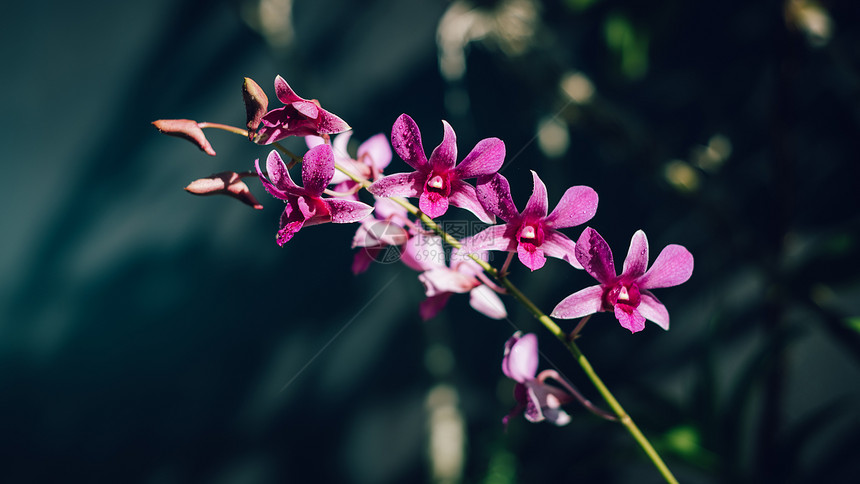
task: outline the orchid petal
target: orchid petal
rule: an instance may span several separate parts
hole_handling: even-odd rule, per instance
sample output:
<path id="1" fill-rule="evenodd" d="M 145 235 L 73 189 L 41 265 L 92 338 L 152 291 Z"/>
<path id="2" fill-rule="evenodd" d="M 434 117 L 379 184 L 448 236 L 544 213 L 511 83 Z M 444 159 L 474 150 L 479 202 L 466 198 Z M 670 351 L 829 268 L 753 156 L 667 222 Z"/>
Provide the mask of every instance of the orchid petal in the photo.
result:
<path id="1" fill-rule="evenodd" d="M 518 220 L 520 216 L 513 202 L 508 180 L 502 175 L 498 173 L 490 177 L 485 177 L 479 178 L 476 189 L 477 197 L 481 204 L 488 212 L 493 214 L 505 221 L 512 222 Z"/>
<path id="2" fill-rule="evenodd" d="M 302 172 L 303 187 L 308 194 L 317 196 L 321 195 L 332 178 L 335 170 L 334 161 L 334 155 L 331 146 L 324 144 L 313 147 L 307 151 L 303 157 Z"/>
<path id="3" fill-rule="evenodd" d="M 276 236 L 276 240 L 279 246 L 283 246 L 303 227 L 305 219 L 301 211 L 288 202 L 280 218 L 280 227 Z"/>
<path id="4" fill-rule="evenodd" d="M 507 348 L 503 361 L 503 371 L 505 375 L 517 382 L 523 383 L 529 380 L 533 380 L 537 371 L 539 357 L 537 336 L 532 333 L 527 333 L 516 340 Z"/>
<path id="5" fill-rule="evenodd" d="M 431 297 L 443 293 L 464 293 L 468 292 L 479 284 L 475 278 L 445 267 L 439 267 L 424 272 L 419 275 L 419 280 L 424 286 L 426 296 Z"/>
<path id="6" fill-rule="evenodd" d="M 625 305 L 619 304 L 615 304 L 614 313 L 621 326 L 631 331 L 632 334 L 644 330 L 645 317 L 637 310 L 639 309 L 632 308 L 629 312 L 622 307 Z"/>
<path id="7" fill-rule="evenodd" d="M 495 225 L 485 229 L 478 233 L 461 241 L 463 254 L 474 253 L 482 251 L 498 250 L 499 251 L 514 251 L 517 246 L 517 241 L 505 232 L 509 231 L 507 225 Z"/>
<path id="8" fill-rule="evenodd" d="M 371 137 L 366 140 L 359 146 L 357 154 L 359 160 L 363 161 L 369 165 L 376 168 L 380 172 L 386 168 L 390 163 L 392 159 L 392 151 L 391 146 L 385 135 L 380 133 Z M 369 162 L 363 160 L 369 158 Z"/>
<path id="9" fill-rule="evenodd" d="M 665 330 L 669 330 L 669 324 L 670 320 L 668 312 L 665 306 L 652 294 L 646 290 L 640 292 L 640 303 L 637 309 L 639 310 L 643 317 L 655 323 Z"/>
<path id="10" fill-rule="evenodd" d="M 565 228 L 580 225 L 591 219 L 596 213 L 598 202 L 598 195 L 591 187 L 585 186 L 575 186 L 567 189 L 553 211 L 545 220 L 548 225 L 554 228 Z"/>
<path id="11" fill-rule="evenodd" d="M 547 216 L 548 204 L 547 190 L 545 185 L 535 171 L 532 170 L 533 180 L 534 185 L 533 192 L 522 214 L 524 218 L 544 218 Z"/>
<path id="12" fill-rule="evenodd" d="M 295 199 L 295 203 L 302 214 L 304 218 L 304 226 L 311 226 L 329 222 L 331 221 L 330 212 L 327 205 L 319 197 L 313 197 L 303 196 Z"/>
<path id="13" fill-rule="evenodd" d="M 318 119 L 317 119 L 315 131 L 322 134 L 332 134 L 341 133 L 352 129 L 343 119 L 321 108 L 319 108 L 320 114 Z"/>
<path id="14" fill-rule="evenodd" d="M 612 253 L 608 245 L 599 233 L 588 226 L 583 232 L 576 243 L 575 254 L 576 258 L 586 271 L 601 283 L 605 284 L 615 279 L 616 273 Z"/>
<path id="15" fill-rule="evenodd" d="M 543 421 L 545 418 L 542 411 L 541 403 L 533 388 L 529 385 L 527 388 L 527 393 L 528 399 L 524 413 L 525 418 L 529 421 L 535 423 Z"/>
<path id="16" fill-rule="evenodd" d="M 542 416 L 541 420 L 545 419 L 550 422 L 558 426 L 563 426 L 570 422 L 571 418 L 565 411 L 561 409 L 561 405 L 571 398 L 562 390 L 540 382 L 534 382 L 529 384 L 530 394 L 534 399 L 534 404 L 540 408 L 540 412 Z"/>
<path id="17" fill-rule="evenodd" d="M 603 288 L 599 285 L 594 285 L 580 290 L 568 296 L 555 306 L 550 317 L 562 319 L 571 319 L 583 317 L 601 311 L 602 307 L 602 300 Z"/>
<path id="18" fill-rule="evenodd" d="M 665 247 L 658 256 L 649 270 L 641 277 L 637 281 L 641 289 L 650 289 L 676 286 L 688 280 L 692 274 L 694 263 L 692 254 L 684 247 L 679 245 L 672 244 Z"/>
<path id="19" fill-rule="evenodd" d="M 545 265 L 546 259 L 544 251 L 541 247 L 535 246 L 530 250 L 525 244 L 521 243 L 517 247 L 518 259 L 532 271 L 538 270 Z"/>
<path id="20" fill-rule="evenodd" d="M 277 98 L 284 104 L 290 104 L 296 101 L 304 100 L 296 94 L 282 76 L 278 75 L 275 80 L 275 90 Z"/>
<path id="21" fill-rule="evenodd" d="M 420 172 L 413 172 L 409 173 L 398 173 L 386 176 L 381 178 L 368 187 L 368 191 L 378 197 L 392 197 L 396 196 L 405 197 L 416 197 L 423 193 L 424 185 L 426 181 L 427 175 Z"/>
<path id="22" fill-rule="evenodd" d="M 300 100 L 290 103 L 284 103 L 288 104 L 300 114 L 307 118 L 316 120 L 320 114 L 321 110 L 317 105 L 310 101 L 304 100 Z"/>
<path id="23" fill-rule="evenodd" d="M 443 120 L 443 139 L 439 145 L 432 152 L 429 160 L 429 164 L 432 170 L 442 172 L 446 172 L 454 168 L 456 161 L 457 154 L 456 135 L 453 129 L 448 122 Z"/>
<path id="24" fill-rule="evenodd" d="M 388 246 L 392 245 L 397 246 L 404 244 L 409 238 L 408 232 L 401 226 L 394 222 L 386 220 L 371 220 L 363 221 L 357 230 L 352 243 L 352 247 L 375 247 Z"/>
<path id="25" fill-rule="evenodd" d="M 645 273 L 647 268 L 649 253 L 649 247 L 646 235 L 642 230 L 637 230 L 632 237 L 627 255 L 624 262 L 623 268 L 622 277 L 626 279 L 637 279 Z"/>
<path id="26" fill-rule="evenodd" d="M 575 242 L 570 239 L 565 235 L 554 230 L 548 230 L 544 240 L 540 247 L 542 248 L 546 256 L 561 259 L 567 262 L 577 269 L 583 269 L 582 265 L 577 260 L 575 256 Z"/>
<path id="27" fill-rule="evenodd" d="M 333 153 L 336 161 L 347 160 L 352 160 L 348 152 L 348 144 L 353 132 L 351 131 L 347 131 L 332 138 L 331 143 Z M 310 149 L 313 146 L 309 146 Z"/>
<path id="28" fill-rule="evenodd" d="M 423 191 L 419 197 L 419 207 L 423 213 L 432 219 L 444 215 L 447 211 L 449 204 L 448 197 L 435 192 Z"/>
<path id="29" fill-rule="evenodd" d="M 404 245 L 401 260 L 409 267 L 422 272 L 441 267 L 445 267 L 444 254 L 444 248 L 441 238 L 437 236 L 433 236 L 415 235 Z"/>
<path id="30" fill-rule="evenodd" d="M 479 201 L 477 197 L 476 189 L 471 185 L 460 180 L 452 180 L 451 185 L 451 192 L 448 198 L 450 204 L 462 208 L 471 212 L 477 216 L 481 221 L 490 224 L 495 223 L 495 218 L 492 214 L 488 213 Z"/>
<path id="31" fill-rule="evenodd" d="M 345 199 L 323 199 L 329 210 L 331 218 L 331 222 L 336 223 L 348 223 L 357 222 L 367 217 L 372 213 L 374 208 L 362 202 Z"/>
<path id="32" fill-rule="evenodd" d="M 419 304 L 419 313 L 423 321 L 426 321 L 436 316 L 445 306 L 452 293 L 443 293 L 441 294 L 427 298 Z"/>
<path id="33" fill-rule="evenodd" d="M 395 152 L 408 164 L 417 170 L 429 171 L 429 166 L 424 151 L 419 128 L 413 119 L 406 114 L 402 114 L 395 122 L 392 129 L 391 140 L 391 144 Z"/>
<path id="34" fill-rule="evenodd" d="M 506 152 L 504 142 L 497 138 L 487 138 L 478 142 L 472 150 L 459 164 L 455 169 L 458 179 L 476 178 L 474 177 L 491 175 L 497 172 L 502 166 Z"/>
<path id="35" fill-rule="evenodd" d="M 507 313 L 504 304 L 497 294 L 492 289 L 485 285 L 480 285 L 470 291 L 470 306 L 477 311 L 492 319 L 503 319 L 507 317 Z"/>

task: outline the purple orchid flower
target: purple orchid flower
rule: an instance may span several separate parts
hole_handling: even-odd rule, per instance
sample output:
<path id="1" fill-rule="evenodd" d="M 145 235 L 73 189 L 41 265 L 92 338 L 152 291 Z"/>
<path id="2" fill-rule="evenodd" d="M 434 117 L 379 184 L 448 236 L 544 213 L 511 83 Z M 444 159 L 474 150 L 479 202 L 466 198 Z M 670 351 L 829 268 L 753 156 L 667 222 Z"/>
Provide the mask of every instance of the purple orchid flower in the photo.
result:
<path id="1" fill-rule="evenodd" d="M 506 341 L 502 369 L 507 377 L 515 381 L 514 396 L 517 402 L 515 409 L 502 420 L 505 426 L 513 416 L 523 412 L 527 420 L 534 422 L 546 420 L 560 426 L 568 424 L 571 418 L 560 406 L 575 399 L 575 390 L 555 370 L 545 370 L 537 374 L 539 356 L 537 336 L 531 333 L 524 335 L 519 331 Z M 561 388 L 545 383 L 551 377 L 567 389 Z"/>
<path id="2" fill-rule="evenodd" d="M 679 285 L 690 278 L 693 270 L 693 255 L 681 245 L 668 245 L 661 252 L 651 267 L 646 271 L 649 255 L 648 241 L 644 232 L 640 230 L 633 235 L 621 276 L 617 275 L 611 251 L 606 241 L 591 227 L 585 229 L 576 244 L 575 254 L 577 259 L 600 284 L 583 289 L 562 300 L 552 312 L 552 317 L 569 319 L 581 317 L 601 311 L 613 311 L 621 326 L 635 333 L 642 330 L 646 319 L 654 322 L 665 330 L 669 330 L 669 316 L 667 308 L 648 290 Z"/>
<path id="3" fill-rule="evenodd" d="M 520 261 L 533 271 L 543 267 L 547 256 L 565 260 L 575 267 L 582 268 L 574 256 L 575 242 L 556 230 L 582 224 L 592 218 L 596 212 L 599 197 L 592 188 L 585 186 L 575 186 L 567 189 L 555 209 L 547 216 L 548 200 L 546 187 L 536 173 L 532 171 L 534 186 L 533 192 L 523 212 L 518 212 L 512 200 L 509 183 L 500 173 L 478 181 L 477 192 L 479 199 L 487 211 L 504 220 L 506 224 L 492 226 L 463 241 L 464 247 L 471 251 L 494 250 L 516 252 Z"/>
<path id="4" fill-rule="evenodd" d="M 423 320 L 429 320 L 438 314 L 444 307 L 452 294 L 459 293 L 470 293 L 470 307 L 486 316 L 495 319 L 502 319 L 508 316 L 505 307 L 497 294 L 480 280 L 481 267 L 470 258 L 454 251 L 451 256 L 450 266 L 445 264 L 444 247 L 440 237 L 416 235 L 406 243 L 401 259 L 406 265 L 421 272 L 419 279 L 424 286 L 427 298 L 419 305 L 419 311 Z"/>
<path id="5" fill-rule="evenodd" d="M 399 173 L 383 177 L 371 185 L 368 190 L 378 197 L 418 197 L 420 210 L 432 218 L 444 215 L 450 204 L 470 211 L 484 222 L 493 223 L 494 219 L 479 202 L 474 187 L 461 180 L 489 175 L 498 171 L 504 160 L 505 144 L 499 138 L 489 138 L 481 140 L 459 165 L 455 166 L 457 156 L 456 135 L 450 124 L 443 120 L 443 141 L 434 149 L 428 161 L 425 154 L 419 129 L 414 119 L 403 113 L 394 124 L 391 136 L 391 143 L 396 153 L 416 171 L 409 173 Z"/>
<path id="6" fill-rule="evenodd" d="M 319 145 L 309 150 L 303 157 L 302 172 L 303 187 L 296 185 L 290 177 L 288 169 L 277 152 L 273 150 L 268 156 L 266 165 L 269 179 L 260 170 L 259 159 L 255 161 L 256 170 L 265 189 L 274 197 L 285 201 L 286 205 L 280 221 L 280 228 L 277 234 L 277 242 L 281 247 L 287 242 L 303 227 L 329 222 L 338 223 L 348 223 L 360 221 L 371 213 L 373 208 L 361 202 L 351 200 L 327 198 L 323 199 L 322 194 L 334 174 L 334 156 L 330 145 Z"/>
<path id="7" fill-rule="evenodd" d="M 277 76 L 275 80 L 275 89 L 277 97 L 285 106 L 271 110 L 262 116 L 254 141 L 259 144 L 270 144 L 290 136 L 302 136 L 340 133 L 351 129 L 347 123 L 337 116 L 321 108 L 317 100 L 307 100 L 298 96 L 281 76 Z"/>

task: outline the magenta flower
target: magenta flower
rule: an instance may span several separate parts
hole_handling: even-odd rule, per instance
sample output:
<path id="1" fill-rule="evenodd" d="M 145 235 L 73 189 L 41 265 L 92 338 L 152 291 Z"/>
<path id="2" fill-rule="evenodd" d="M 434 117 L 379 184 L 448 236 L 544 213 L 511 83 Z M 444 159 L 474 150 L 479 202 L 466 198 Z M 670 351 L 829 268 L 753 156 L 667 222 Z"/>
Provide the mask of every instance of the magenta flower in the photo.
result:
<path id="1" fill-rule="evenodd" d="M 303 157 L 302 170 L 303 187 L 296 185 L 290 177 L 288 169 L 276 151 L 272 150 L 267 159 L 268 180 L 259 167 L 259 159 L 255 161 L 256 170 L 265 189 L 273 196 L 286 202 L 285 209 L 280 220 L 280 228 L 277 234 L 277 243 L 282 246 L 287 242 L 303 227 L 329 222 L 338 223 L 349 223 L 359 221 L 370 214 L 373 208 L 361 202 L 350 200 L 329 198 L 323 199 L 321 195 L 334 174 L 334 156 L 330 145 L 319 145 L 309 150 Z"/>
<path id="2" fill-rule="evenodd" d="M 656 323 L 666 331 L 669 327 L 669 316 L 667 308 L 648 290 L 679 285 L 690 278 L 693 270 L 693 257 L 687 249 L 679 245 L 668 245 L 660 253 L 650 269 L 646 271 L 649 255 L 648 241 L 644 232 L 640 230 L 633 235 L 621 276 L 617 275 L 611 251 L 604 239 L 590 227 L 585 229 L 576 244 L 575 256 L 587 272 L 601 284 L 582 289 L 562 300 L 551 313 L 553 317 L 565 319 L 577 318 L 601 311 L 612 311 L 622 326 L 634 333 L 642 330 L 646 319 Z"/>
<path id="3" fill-rule="evenodd" d="M 520 261 L 533 271 L 543 267 L 547 256 L 565 260 L 577 268 L 582 268 L 574 257 L 575 242 L 556 230 L 582 224 L 592 218 L 596 212 L 599 197 L 592 188 L 585 186 L 575 186 L 567 189 L 555 209 L 547 216 L 548 202 L 546 187 L 536 173 L 532 171 L 534 186 L 533 192 L 523 212 L 518 212 L 512 200 L 509 184 L 506 178 L 499 174 L 478 181 L 477 194 L 483 206 L 491 213 L 504 220 L 506 224 L 492 226 L 463 241 L 464 248 L 471 251 L 492 250 L 516 252 Z"/>
<path id="4" fill-rule="evenodd" d="M 506 342 L 502 368 L 505 375 L 515 381 L 514 395 L 518 406 L 502 420 L 506 426 L 510 418 L 524 411 L 525 418 L 533 423 L 547 420 L 559 426 L 567 424 L 571 418 L 560 406 L 575 399 L 575 390 L 555 370 L 545 370 L 536 375 L 539 357 L 537 336 L 531 333 L 523 335 L 518 331 Z M 551 378 L 569 390 L 547 384 L 546 381 Z"/>
<path id="5" fill-rule="evenodd" d="M 403 113 L 394 124 L 391 136 L 391 143 L 396 153 L 416 171 L 409 173 L 398 173 L 381 178 L 367 189 L 378 197 L 418 197 L 420 210 L 432 218 L 444 215 L 450 204 L 471 211 L 483 221 L 490 223 L 494 222 L 493 216 L 487 213 L 478 200 L 474 187 L 461 180 L 489 175 L 496 172 L 504 162 L 505 144 L 497 138 L 482 139 L 459 165 L 455 166 L 457 156 L 456 135 L 451 126 L 443 120 L 443 141 L 434 149 L 428 161 L 425 154 L 419 129 L 414 119 Z"/>
<path id="6" fill-rule="evenodd" d="M 277 76 L 275 80 L 275 89 L 277 97 L 285 106 L 274 109 L 268 112 L 263 116 L 254 141 L 259 144 L 270 144 L 290 136 L 302 136 L 340 133 L 351 129 L 347 123 L 337 116 L 321 108 L 317 101 L 304 99 L 296 94 L 281 76 Z"/>
<path id="7" fill-rule="evenodd" d="M 470 307 L 486 316 L 495 319 L 504 319 L 507 315 L 504 304 L 495 292 L 481 281 L 479 276 L 482 272 L 481 267 L 471 259 L 454 251 L 451 256 L 450 266 L 445 264 L 444 246 L 440 237 L 416 235 L 406 243 L 401 259 L 407 266 L 422 272 L 419 276 L 419 281 L 424 285 L 426 298 L 419 306 L 419 311 L 423 320 L 429 320 L 439 313 L 447 303 L 451 295 L 470 293 Z"/>

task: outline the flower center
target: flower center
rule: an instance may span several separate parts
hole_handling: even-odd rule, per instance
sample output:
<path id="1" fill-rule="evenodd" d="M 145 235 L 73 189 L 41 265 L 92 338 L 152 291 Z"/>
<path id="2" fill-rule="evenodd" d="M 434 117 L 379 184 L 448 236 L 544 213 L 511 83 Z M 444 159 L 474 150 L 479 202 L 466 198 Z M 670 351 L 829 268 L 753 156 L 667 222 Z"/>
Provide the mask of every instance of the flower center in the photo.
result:
<path id="1" fill-rule="evenodd" d="M 447 175 L 446 173 L 432 173 L 425 183 L 425 192 L 434 193 L 446 198 L 450 193 L 450 187 Z"/>
<path id="2" fill-rule="evenodd" d="M 428 186 L 435 189 L 439 190 L 444 186 L 444 182 L 441 176 L 437 175 L 431 178 L 427 183 Z"/>
<path id="3" fill-rule="evenodd" d="M 518 242 L 525 245 L 529 250 L 533 250 L 533 248 L 538 247 L 542 244 L 544 237 L 543 229 L 538 223 L 526 223 L 521 228 L 518 235 Z"/>
<path id="4" fill-rule="evenodd" d="M 619 281 L 619 282 L 607 288 L 604 293 L 603 304 L 605 310 L 611 311 L 617 305 L 622 305 L 623 308 L 632 310 L 638 307 L 640 303 L 640 291 L 636 282 L 627 282 Z"/>

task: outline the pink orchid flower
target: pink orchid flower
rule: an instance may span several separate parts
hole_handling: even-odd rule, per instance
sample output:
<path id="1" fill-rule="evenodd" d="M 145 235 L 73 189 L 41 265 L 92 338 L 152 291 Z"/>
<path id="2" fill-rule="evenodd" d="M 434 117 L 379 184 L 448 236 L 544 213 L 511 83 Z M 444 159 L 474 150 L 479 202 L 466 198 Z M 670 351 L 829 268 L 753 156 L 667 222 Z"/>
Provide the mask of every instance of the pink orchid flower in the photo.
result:
<path id="1" fill-rule="evenodd" d="M 520 261 L 533 271 L 543 267 L 547 256 L 562 259 L 577 268 L 582 268 L 574 257 L 575 243 L 556 229 L 571 227 L 582 224 L 592 218 L 596 212 L 599 197 L 592 188 L 585 186 L 575 186 L 567 189 L 555 209 L 548 216 L 548 199 L 546 187 L 537 174 L 532 170 L 534 186 L 533 192 L 523 212 L 519 213 L 513 202 L 508 181 L 503 175 L 497 174 L 478 181 L 477 192 L 479 199 L 487 211 L 504 220 L 506 224 L 492 226 L 463 241 L 464 248 L 471 251 L 492 250 L 516 252 Z"/>
<path id="2" fill-rule="evenodd" d="M 527 420 L 534 422 L 546 420 L 558 426 L 566 425 L 570 421 L 570 417 L 560 406 L 574 400 L 576 391 L 555 370 L 545 370 L 537 374 L 539 356 L 537 336 L 531 333 L 523 335 L 519 330 L 506 342 L 502 366 L 502 370 L 507 377 L 515 381 L 514 396 L 517 402 L 515 409 L 502 420 L 505 426 L 513 416 L 523 412 Z M 565 387 L 564 389 L 545 383 L 549 379 L 553 379 Z"/>
<path id="3" fill-rule="evenodd" d="M 275 80 L 275 89 L 277 97 L 285 106 L 271 110 L 261 117 L 254 141 L 259 144 L 270 144 L 290 136 L 302 136 L 340 133 L 351 129 L 347 123 L 337 116 L 321 108 L 317 100 L 307 100 L 298 96 L 281 76 L 277 76 Z"/>
<path id="4" fill-rule="evenodd" d="M 456 166 L 457 150 L 455 133 L 452 126 L 443 120 L 443 141 L 434 149 L 428 161 L 425 154 L 419 128 L 413 119 L 403 113 L 394 124 L 391 136 L 391 143 L 396 153 L 416 171 L 409 173 L 398 173 L 381 178 L 367 189 L 378 197 L 418 197 L 421 211 L 432 218 L 445 214 L 450 204 L 468 210 L 484 222 L 494 223 L 493 215 L 487 213 L 478 200 L 474 187 L 462 180 L 491 174 L 497 172 L 504 160 L 505 144 L 499 138 L 489 138 L 481 140 L 460 164 Z"/>
<path id="5" fill-rule="evenodd" d="M 471 307 L 486 316 L 495 319 L 502 319 L 508 316 L 505 307 L 499 296 L 478 277 L 483 271 L 478 264 L 456 251 L 452 252 L 450 265 L 446 265 L 443 245 L 441 237 L 416 235 L 406 243 L 401 259 L 406 265 L 421 272 L 419 279 L 424 286 L 427 298 L 420 304 L 419 309 L 422 319 L 426 321 L 437 315 L 444 307 L 452 294 L 459 293 L 469 293 Z"/>
<path id="6" fill-rule="evenodd" d="M 334 174 L 334 156 L 330 145 L 319 145 L 309 150 L 303 157 L 302 170 L 303 186 L 296 185 L 290 177 L 288 169 L 277 152 L 273 150 L 268 156 L 266 166 L 269 179 L 265 177 L 259 166 L 259 158 L 255 162 L 256 170 L 265 189 L 273 196 L 286 202 L 285 209 L 280 220 L 280 228 L 277 234 L 277 242 L 281 247 L 287 242 L 303 227 L 329 222 L 338 223 L 348 223 L 360 221 L 371 213 L 373 208 L 361 202 L 350 200 L 329 198 L 323 199 L 321 195 Z"/>
<path id="7" fill-rule="evenodd" d="M 669 330 L 669 314 L 664 305 L 651 293 L 650 289 L 676 286 L 688 280 L 691 276 L 694 264 L 692 254 L 682 246 L 673 244 L 665 247 L 647 271 L 649 249 L 646 234 L 640 229 L 632 237 L 621 275 L 617 275 L 611 250 L 606 242 L 596 231 L 589 227 L 584 230 L 576 244 L 575 256 L 587 272 L 601 284 L 582 289 L 562 300 L 551 313 L 553 317 L 564 319 L 578 318 L 601 311 L 612 311 L 622 327 L 634 332 L 642 331 L 646 319 L 654 322 L 665 330 Z"/>

